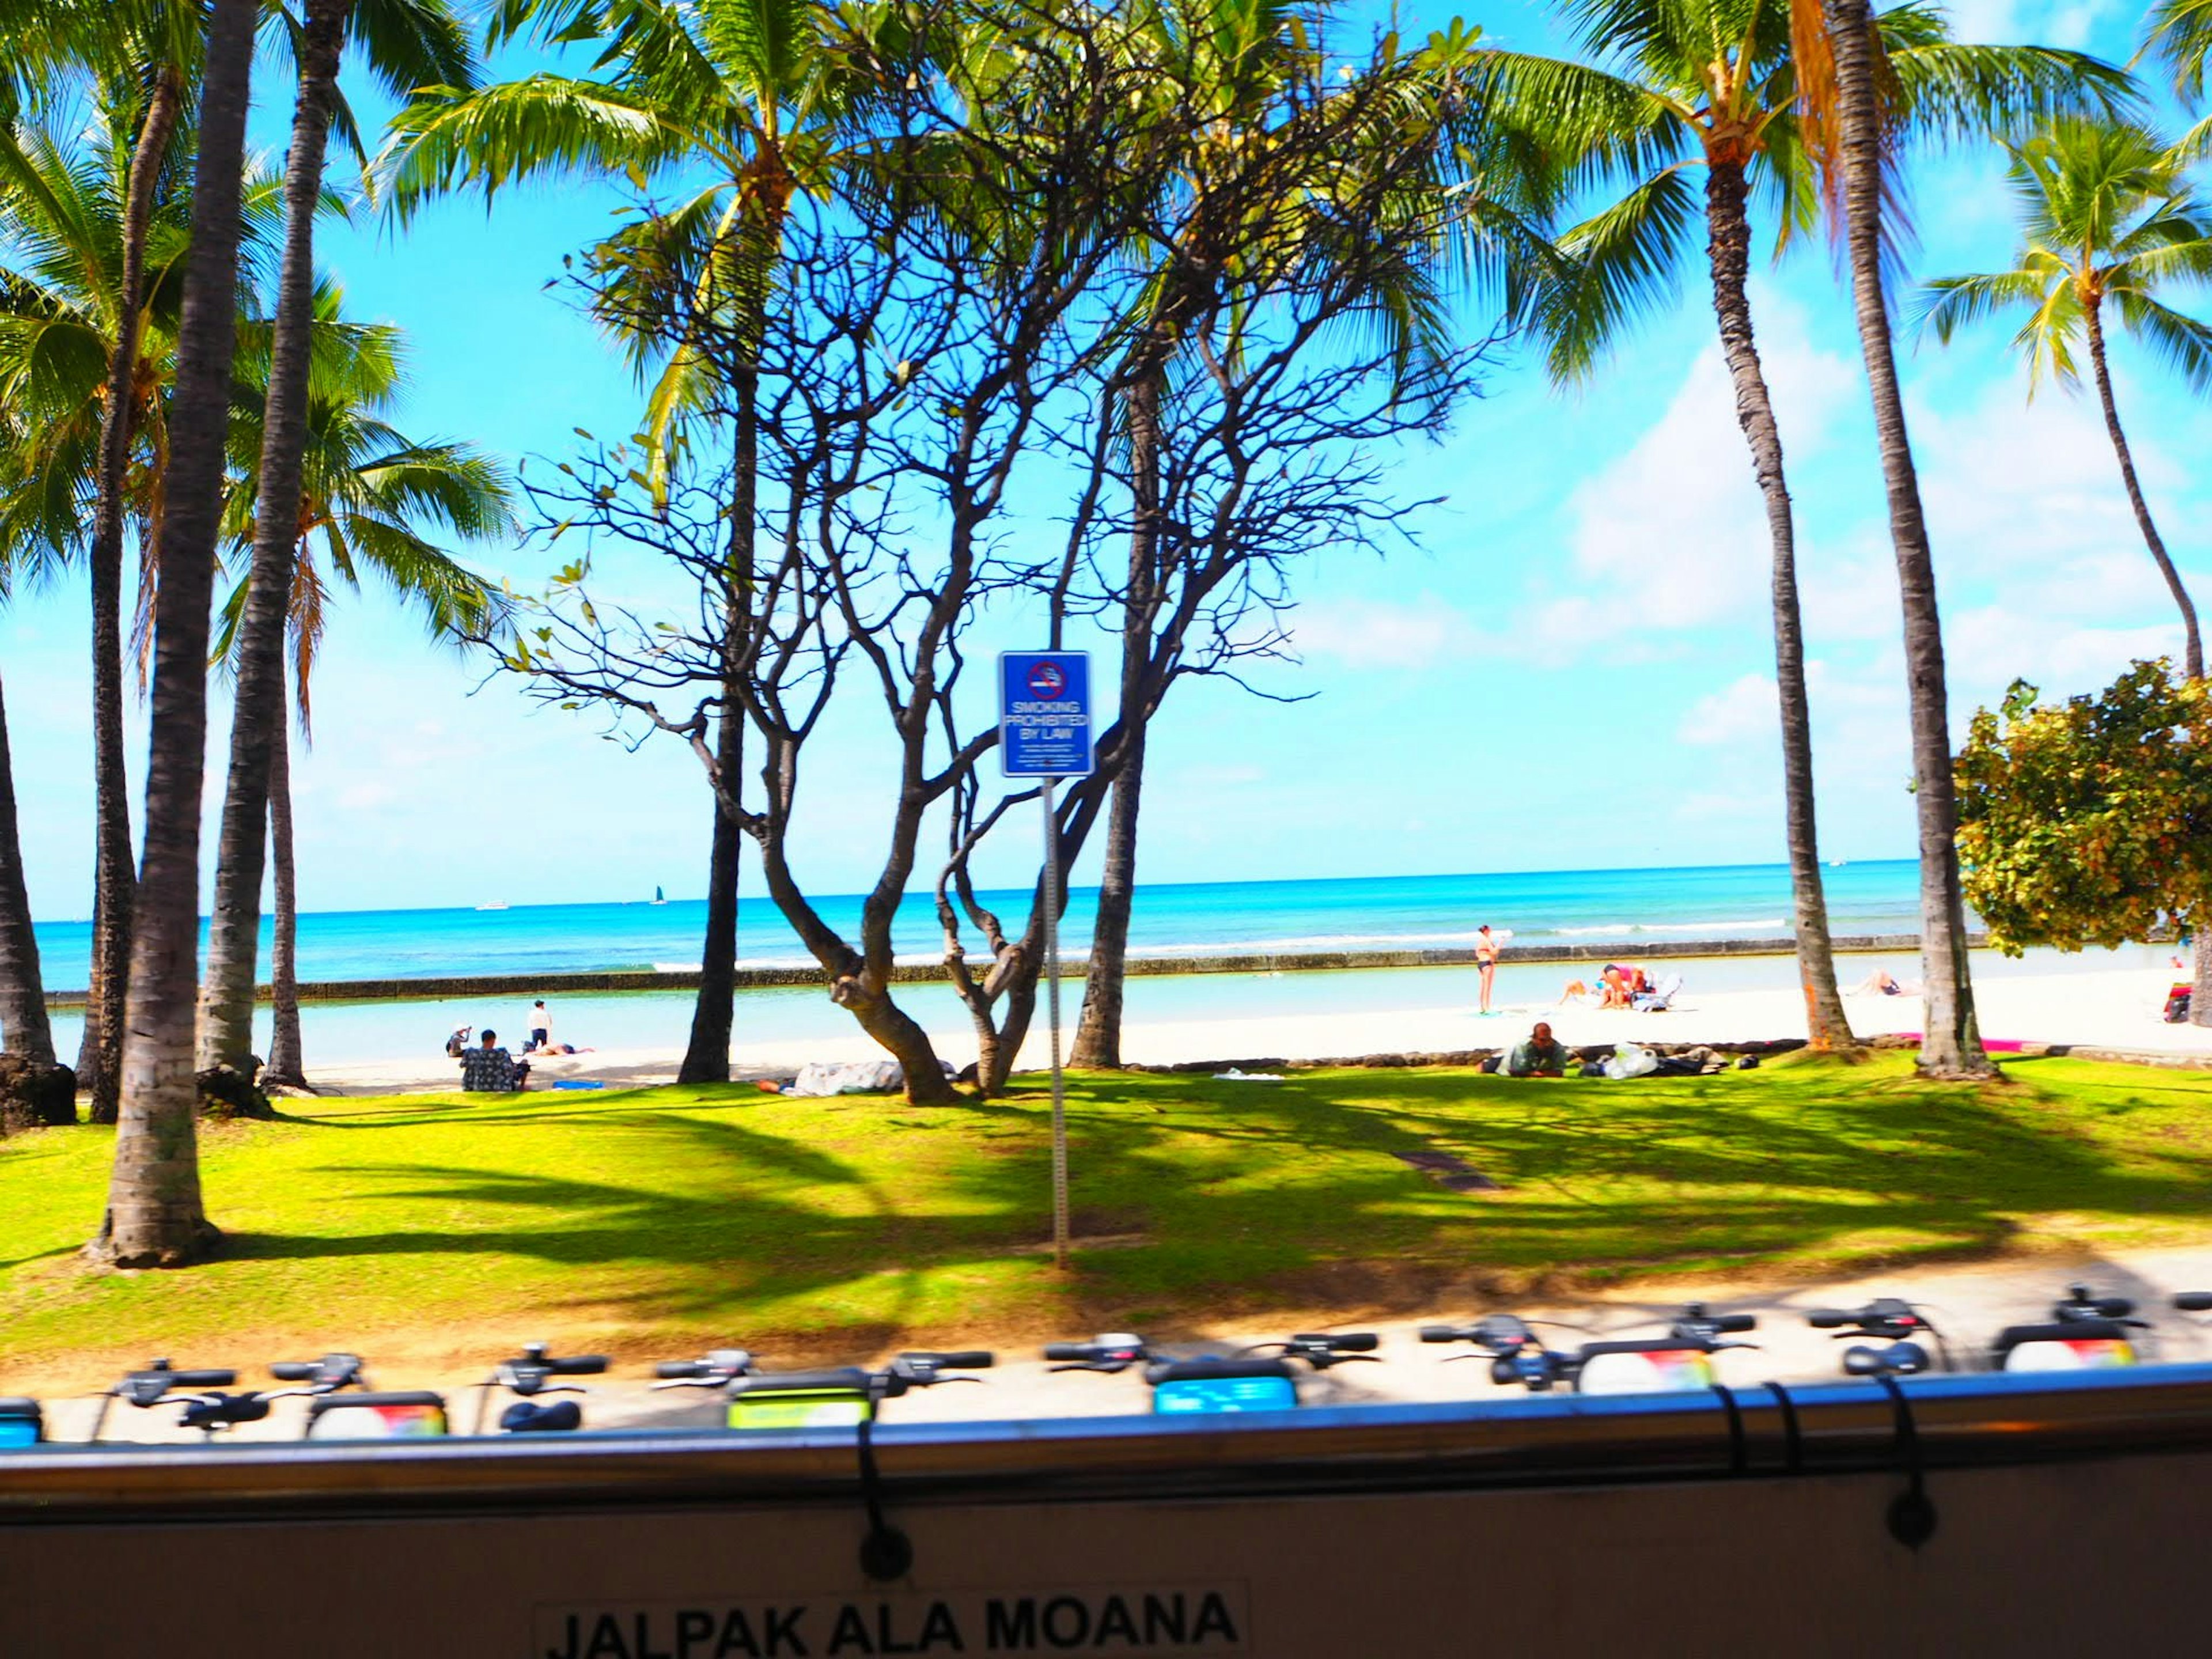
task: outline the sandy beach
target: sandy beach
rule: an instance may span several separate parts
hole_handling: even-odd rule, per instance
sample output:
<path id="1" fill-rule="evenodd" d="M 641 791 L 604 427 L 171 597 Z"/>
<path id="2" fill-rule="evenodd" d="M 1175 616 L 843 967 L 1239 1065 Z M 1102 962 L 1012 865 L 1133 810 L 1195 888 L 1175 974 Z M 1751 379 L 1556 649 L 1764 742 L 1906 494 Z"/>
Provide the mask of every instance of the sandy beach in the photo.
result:
<path id="1" fill-rule="evenodd" d="M 1790 963 L 1774 958 L 1771 988 L 1698 990 L 1698 963 L 1683 963 L 1685 988 L 1669 1012 L 1628 1012 L 1528 1000 L 1538 982 L 1556 993 L 1565 975 L 1548 967 L 1501 979 L 1499 1009 L 1486 1018 L 1474 1012 L 1474 975 L 1462 969 L 1429 969 L 1418 977 L 1427 1006 L 1350 1006 L 1336 1012 L 1313 1009 L 1316 985 L 1326 1004 L 1328 981 L 1357 981 L 1360 975 L 1302 975 L 1297 1011 L 1223 1018 L 1133 1019 L 1125 1030 L 1125 1056 L 1133 1063 L 1159 1065 L 1263 1059 L 1310 1060 L 1388 1053 L 1449 1051 L 1510 1045 L 1543 1018 L 1568 1044 L 1738 1042 L 1803 1037 L 1806 1020 Z M 2072 1045 L 2212 1059 L 2212 1029 L 2165 1024 L 2158 1014 L 2178 969 L 2094 965 L 2087 960 L 2065 972 L 1987 974 L 1976 982 L 1983 1034 L 1993 1042 Z M 841 1033 L 781 1039 L 749 1029 L 742 1001 L 732 1063 L 745 1076 L 787 1074 L 806 1062 L 879 1059 L 882 1052 L 855 1026 Z M 617 1042 L 573 1056 L 537 1057 L 532 1080 L 596 1079 L 615 1087 L 672 1081 L 681 1049 L 621 1046 Z M 352 1094 L 454 1088 L 455 1066 L 434 1048 L 428 1054 L 311 1067 L 317 1085 Z M 1917 1032 L 1922 1016 L 1918 996 L 1854 993 L 1846 998 L 1854 1028 L 1863 1035 Z M 964 1024 L 929 1022 L 939 1054 L 956 1066 L 973 1058 L 973 1032 Z M 1042 1017 L 1020 1057 L 1024 1070 L 1048 1064 Z M 1852 958 L 1846 969 L 1862 976 L 1870 963 Z M 1072 1030 L 1077 998 L 1069 996 L 1065 1018 Z M 1436 1006 L 1464 992 L 1458 1006 Z"/>

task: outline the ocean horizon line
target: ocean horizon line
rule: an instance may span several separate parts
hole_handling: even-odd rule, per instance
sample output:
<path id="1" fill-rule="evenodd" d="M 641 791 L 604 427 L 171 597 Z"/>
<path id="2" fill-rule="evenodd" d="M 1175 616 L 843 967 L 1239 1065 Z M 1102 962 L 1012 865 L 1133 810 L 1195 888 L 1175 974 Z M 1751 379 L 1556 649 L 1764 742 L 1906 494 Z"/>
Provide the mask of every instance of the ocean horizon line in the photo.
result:
<path id="1" fill-rule="evenodd" d="M 1335 888 L 1410 883 L 1550 881 L 1789 871 L 1786 860 L 1699 864 L 1598 866 L 1534 870 L 1489 870 L 1331 876 L 1220 878 L 1213 879 L 1139 883 L 1137 895 L 1168 895 L 1238 888 Z M 299 911 L 300 919 L 544 913 L 563 909 L 656 908 L 704 905 L 706 896 L 570 899 L 549 902 L 507 902 L 427 905 L 375 906 Z M 1866 869 L 1918 865 L 1917 856 L 1824 860 L 1825 870 Z M 823 905 L 857 904 L 869 896 L 866 891 L 816 894 L 810 902 Z M 91 917 L 33 918 L 34 928 L 89 927 Z M 978 896 L 1023 896 L 1033 890 L 1026 885 L 977 888 Z M 1066 887 L 1068 899 L 1097 895 L 1098 884 L 1078 883 Z M 909 888 L 902 902 L 934 902 L 929 887 Z M 749 899 L 752 905 L 774 902 L 757 892 Z M 1710 926 L 1742 925 L 1721 921 Z M 1649 924 L 1620 923 L 1624 927 Z"/>

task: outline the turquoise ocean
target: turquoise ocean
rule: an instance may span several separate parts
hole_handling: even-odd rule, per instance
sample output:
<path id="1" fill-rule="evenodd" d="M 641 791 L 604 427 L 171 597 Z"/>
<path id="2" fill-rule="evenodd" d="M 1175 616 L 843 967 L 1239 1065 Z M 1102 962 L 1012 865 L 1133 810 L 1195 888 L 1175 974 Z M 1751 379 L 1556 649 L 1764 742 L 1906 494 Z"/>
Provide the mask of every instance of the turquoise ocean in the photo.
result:
<path id="1" fill-rule="evenodd" d="M 1785 865 L 1152 884 L 1140 889 L 1132 922 L 1132 951 L 1153 957 L 1465 947 L 1485 922 L 1520 945 L 1603 944 L 1785 936 L 1790 930 L 1790 882 Z M 529 975 L 696 967 L 705 921 L 704 900 L 649 901 L 524 906 L 495 910 L 427 909 L 302 914 L 299 928 L 299 976 L 307 981 Z M 1835 865 L 1824 872 L 1832 931 L 1842 935 L 1917 931 L 1917 863 L 1910 860 Z M 741 901 L 741 957 L 752 965 L 805 965 L 805 954 L 771 902 L 757 896 Z M 88 922 L 39 924 L 43 977 L 50 988 L 82 989 L 88 971 Z M 937 960 L 940 944 L 932 897 L 915 893 L 901 908 L 893 934 L 901 956 L 919 961 Z M 1083 950 L 1093 925 L 1095 889 L 1074 889 L 1061 938 L 1071 953 Z M 856 938 L 861 898 L 846 895 L 819 902 L 827 921 Z M 1027 915 L 1027 891 L 982 895 L 1012 928 Z M 269 937 L 265 918 L 262 960 L 265 974 Z"/>
<path id="2" fill-rule="evenodd" d="M 1640 944 L 1786 936 L 1790 909 L 1787 867 L 1777 865 L 1146 885 L 1133 921 L 1132 950 L 1155 957 L 1464 947 L 1484 921 L 1518 945 L 1606 944 L 1632 957 Z M 468 909 L 313 913 L 300 921 L 300 974 L 305 981 L 530 975 L 696 967 L 704 925 L 704 901 L 628 902 Z M 1473 998 L 1473 974 L 1449 968 L 1315 973 L 1233 972 L 1132 977 L 1126 988 L 1132 1023 L 1209 1022 L 1255 1016 L 1465 1007 Z M 529 998 L 517 995 L 307 1004 L 303 1032 L 309 1066 L 437 1055 L 445 1034 L 463 1024 L 520 1032 Z M 681 1053 L 695 1000 L 688 992 L 657 991 L 554 996 L 556 1033 L 577 1045 Z M 1917 864 L 1893 860 L 1832 866 L 1824 872 L 1833 930 L 1839 935 L 1917 932 Z M 739 1062 L 749 1042 L 851 1039 L 852 1020 L 813 986 L 744 990 L 735 1019 Z M 802 965 L 805 958 L 772 903 L 755 894 L 742 900 L 740 957 L 750 964 Z M 40 925 L 42 965 L 49 988 L 82 988 L 88 968 L 88 927 L 82 922 Z M 902 986 L 900 1003 L 946 1039 L 949 1057 L 968 1058 L 967 1014 L 945 986 Z M 1787 984 L 1794 970 L 1786 957 L 1750 957 L 1680 963 L 1705 989 Z M 939 959 L 934 905 L 921 894 L 902 908 L 895 935 L 900 954 L 921 963 Z M 1549 1005 L 1567 971 L 1555 965 L 1509 964 L 1500 974 L 1500 1002 Z M 1088 944 L 1096 892 L 1077 890 L 1062 936 L 1071 955 Z M 1879 963 L 1907 978 L 1918 972 L 1908 955 L 1850 958 L 1852 977 Z M 833 925 L 856 929 L 860 899 L 849 896 L 821 902 Z M 1026 891 L 984 895 L 1012 927 L 1027 914 Z M 79 1023 L 67 1013 L 56 1018 L 57 1041 L 73 1055 Z M 2033 968 L 1990 957 L 1977 973 Z M 1068 988 L 1071 1023 L 1081 986 Z"/>

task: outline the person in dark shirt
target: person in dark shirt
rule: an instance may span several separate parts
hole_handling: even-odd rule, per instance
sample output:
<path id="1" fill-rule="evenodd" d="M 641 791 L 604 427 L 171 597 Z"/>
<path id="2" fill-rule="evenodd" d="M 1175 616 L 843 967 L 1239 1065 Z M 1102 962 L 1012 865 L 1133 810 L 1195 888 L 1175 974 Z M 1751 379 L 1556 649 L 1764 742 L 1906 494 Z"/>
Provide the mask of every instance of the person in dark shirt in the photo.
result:
<path id="1" fill-rule="evenodd" d="M 1539 1076 L 1562 1077 L 1569 1058 L 1564 1046 L 1557 1042 L 1547 1022 L 1537 1022 L 1533 1028 L 1530 1038 L 1514 1048 L 1504 1068 L 1508 1075 L 1518 1077 Z"/>
<path id="2" fill-rule="evenodd" d="M 459 1056 L 463 1092 L 512 1092 L 525 1089 L 530 1068 L 527 1063 L 516 1061 L 504 1048 L 496 1046 L 496 1032 L 488 1028 L 482 1031 L 480 1047 L 464 1050 Z"/>

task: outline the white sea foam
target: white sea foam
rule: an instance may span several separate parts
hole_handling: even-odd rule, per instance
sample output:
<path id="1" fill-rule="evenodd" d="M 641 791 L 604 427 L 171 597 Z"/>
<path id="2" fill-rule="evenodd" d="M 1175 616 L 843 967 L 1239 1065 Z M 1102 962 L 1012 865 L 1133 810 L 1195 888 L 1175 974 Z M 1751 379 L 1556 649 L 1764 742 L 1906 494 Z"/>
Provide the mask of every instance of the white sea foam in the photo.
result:
<path id="1" fill-rule="evenodd" d="M 1717 933 L 1757 928 L 1778 928 L 1789 926 L 1785 917 L 1717 920 L 1661 924 L 1650 923 L 1613 922 L 1584 927 L 1563 927 L 1553 930 L 1562 936 L 1611 935 L 1665 933 Z"/>

